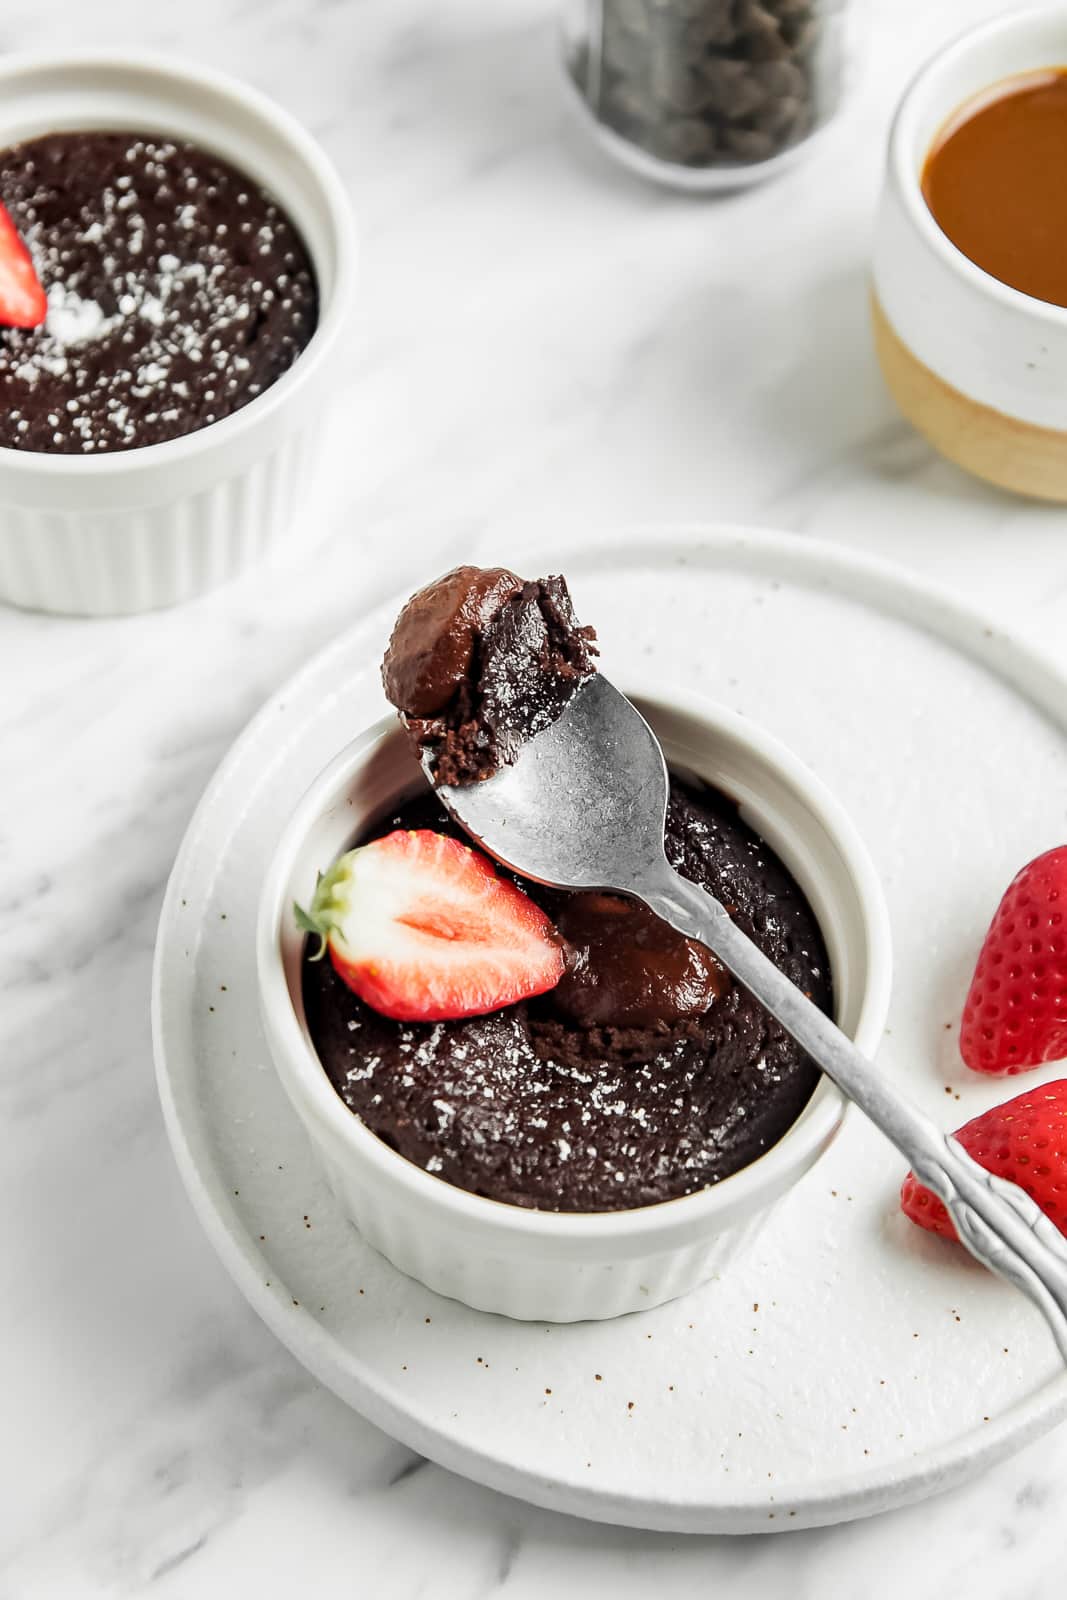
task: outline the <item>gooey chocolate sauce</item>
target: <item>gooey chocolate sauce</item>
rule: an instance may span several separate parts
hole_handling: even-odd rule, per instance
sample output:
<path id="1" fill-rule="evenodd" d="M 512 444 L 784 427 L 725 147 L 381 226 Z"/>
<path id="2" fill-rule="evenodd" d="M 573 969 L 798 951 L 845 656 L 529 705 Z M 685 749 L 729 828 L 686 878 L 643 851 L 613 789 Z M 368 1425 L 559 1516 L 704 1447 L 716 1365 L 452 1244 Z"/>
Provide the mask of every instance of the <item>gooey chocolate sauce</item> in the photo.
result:
<path id="1" fill-rule="evenodd" d="M 557 1011 L 581 1027 L 649 1028 L 703 1015 L 729 988 L 730 979 L 709 949 L 677 932 L 641 903 L 606 893 L 586 892 L 570 895 L 557 917 L 557 926 L 567 952 L 567 968 L 552 996 Z"/>
<path id="2" fill-rule="evenodd" d="M 972 262 L 1002 282 L 1030 296 L 1055 305 L 1067 306 L 1067 68 L 1053 67 L 1006 79 L 961 107 L 946 124 L 928 153 L 922 176 L 922 192 L 930 210 L 943 232 Z"/>

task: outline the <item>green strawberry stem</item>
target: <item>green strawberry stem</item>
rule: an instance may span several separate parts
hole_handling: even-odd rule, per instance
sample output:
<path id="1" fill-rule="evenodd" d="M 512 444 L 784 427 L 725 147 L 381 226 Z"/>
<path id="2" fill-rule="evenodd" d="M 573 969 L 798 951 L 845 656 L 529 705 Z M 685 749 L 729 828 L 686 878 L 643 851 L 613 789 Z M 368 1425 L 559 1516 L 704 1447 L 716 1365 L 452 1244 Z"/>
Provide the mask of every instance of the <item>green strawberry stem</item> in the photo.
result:
<path id="1" fill-rule="evenodd" d="M 304 932 L 319 939 L 319 945 L 309 958 L 314 961 L 321 960 L 325 953 L 330 935 L 341 926 L 349 907 L 348 892 L 350 888 L 352 860 L 357 851 L 348 851 L 325 873 L 318 873 L 316 887 L 309 912 L 294 901 L 295 924 Z"/>

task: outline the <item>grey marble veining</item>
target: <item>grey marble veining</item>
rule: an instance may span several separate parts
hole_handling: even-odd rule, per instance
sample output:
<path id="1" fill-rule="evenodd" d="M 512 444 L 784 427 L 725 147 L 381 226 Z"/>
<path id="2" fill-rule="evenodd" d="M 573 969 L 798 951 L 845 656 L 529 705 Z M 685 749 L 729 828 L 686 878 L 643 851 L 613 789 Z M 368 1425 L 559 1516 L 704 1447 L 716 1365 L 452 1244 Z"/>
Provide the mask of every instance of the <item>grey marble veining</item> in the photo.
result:
<path id="1" fill-rule="evenodd" d="M 0 1042 L 1 1210 L 0 1593 L 3 1599 L 321 1593 L 405 1600 L 591 1593 L 680 1596 L 728 1587 L 763 1600 L 1060 1599 L 1067 1534 L 1067 1435 L 1061 1429 L 965 1490 L 867 1523 L 782 1538 L 684 1541 L 593 1526 L 524 1507 L 426 1465 L 339 1405 L 293 1362 L 246 1308 L 203 1239 L 169 1161 L 151 1071 L 147 992 L 153 936 L 167 871 L 200 791 L 234 736 L 266 696 L 349 617 L 456 559 L 489 528 L 536 537 L 612 520 L 710 518 L 764 523 L 894 557 L 989 605 L 1066 658 L 1067 547 L 1063 512 L 1014 501 L 960 478 L 898 420 L 876 376 L 866 325 L 866 255 L 888 114 L 906 76 L 933 46 L 972 17 L 1005 9 L 993 0 L 870 0 L 871 46 L 860 90 L 818 156 L 778 186 L 707 204 L 651 192 L 608 165 L 569 120 L 559 88 L 550 0 L 316 0 L 186 0 L 180 7 L 10 0 L 0 22 L 3 49 L 81 43 L 178 51 L 243 74 L 300 115 L 335 157 L 358 207 L 365 261 L 345 387 L 333 417 L 334 465 L 305 515 L 306 551 L 181 612 L 87 624 L 0 611 Z"/>

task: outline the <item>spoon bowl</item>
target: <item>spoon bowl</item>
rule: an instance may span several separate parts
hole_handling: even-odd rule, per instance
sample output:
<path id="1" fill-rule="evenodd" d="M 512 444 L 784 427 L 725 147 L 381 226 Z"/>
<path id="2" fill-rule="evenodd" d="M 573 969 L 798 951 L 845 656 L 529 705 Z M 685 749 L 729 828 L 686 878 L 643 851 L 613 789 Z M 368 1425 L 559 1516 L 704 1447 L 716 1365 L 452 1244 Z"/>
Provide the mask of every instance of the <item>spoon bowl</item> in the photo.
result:
<path id="1" fill-rule="evenodd" d="M 634 893 L 634 885 L 661 867 L 668 792 L 667 768 L 658 740 L 638 709 L 598 672 L 580 686 L 557 721 L 528 742 L 513 765 L 501 768 L 490 780 L 465 786 L 438 786 L 438 797 L 475 842 L 504 865 L 534 882 L 569 889 L 615 889 Z M 424 752 L 423 768 L 432 783 L 432 757 Z"/>

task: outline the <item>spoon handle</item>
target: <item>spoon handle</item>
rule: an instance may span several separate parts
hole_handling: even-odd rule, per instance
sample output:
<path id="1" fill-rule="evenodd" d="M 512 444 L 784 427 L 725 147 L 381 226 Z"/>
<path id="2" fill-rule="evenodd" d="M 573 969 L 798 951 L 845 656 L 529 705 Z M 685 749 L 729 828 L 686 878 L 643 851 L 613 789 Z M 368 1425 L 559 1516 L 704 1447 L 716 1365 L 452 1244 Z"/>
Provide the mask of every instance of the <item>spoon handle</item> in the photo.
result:
<path id="1" fill-rule="evenodd" d="M 718 901 L 664 864 L 641 882 L 627 887 L 675 929 L 704 943 L 802 1047 L 833 1082 L 882 1131 L 907 1160 L 918 1178 L 946 1204 L 962 1244 L 983 1264 L 1027 1293 L 1044 1314 L 1063 1357 L 1067 1363 L 1067 1240 L 1020 1187 L 986 1172 L 963 1148 L 901 1095 L 833 1022 L 781 973 L 735 924 Z"/>

